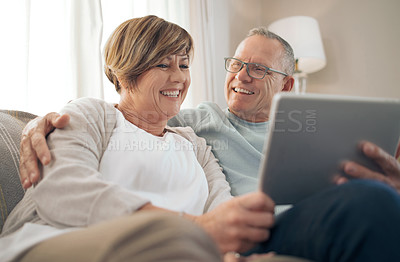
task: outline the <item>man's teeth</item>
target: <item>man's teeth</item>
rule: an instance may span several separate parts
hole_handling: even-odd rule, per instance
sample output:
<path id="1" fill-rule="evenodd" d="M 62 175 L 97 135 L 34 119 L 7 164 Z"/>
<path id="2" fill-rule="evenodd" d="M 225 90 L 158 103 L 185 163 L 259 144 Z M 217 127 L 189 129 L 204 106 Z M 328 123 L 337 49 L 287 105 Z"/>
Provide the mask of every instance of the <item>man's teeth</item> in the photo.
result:
<path id="1" fill-rule="evenodd" d="M 179 94 L 179 90 L 175 90 L 177 91 L 161 91 L 161 94 L 165 96 L 172 97 L 178 97 Z"/>
<path id="2" fill-rule="evenodd" d="M 237 92 L 243 93 L 251 95 L 252 94 L 254 94 L 254 92 L 251 92 L 251 91 L 240 88 L 234 88 L 234 91 Z"/>

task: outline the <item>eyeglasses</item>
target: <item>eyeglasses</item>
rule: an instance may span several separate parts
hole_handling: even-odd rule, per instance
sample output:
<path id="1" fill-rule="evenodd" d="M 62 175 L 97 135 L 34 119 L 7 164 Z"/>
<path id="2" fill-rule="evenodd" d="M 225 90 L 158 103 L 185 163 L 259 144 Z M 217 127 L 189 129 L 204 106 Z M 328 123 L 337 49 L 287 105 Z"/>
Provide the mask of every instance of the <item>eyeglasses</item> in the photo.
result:
<path id="1" fill-rule="evenodd" d="M 228 58 L 224 58 L 225 60 L 225 70 L 231 73 L 238 73 L 243 67 L 243 65 L 246 65 L 246 69 L 249 76 L 256 79 L 263 79 L 269 70 L 270 71 L 275 72 L 281 74 L 285 76 L 289 75 L 285 73 L 274 69 L 269 68 L 263 65 L 255 63 L 247 63 L 235 58 L 229 57 Z"/>

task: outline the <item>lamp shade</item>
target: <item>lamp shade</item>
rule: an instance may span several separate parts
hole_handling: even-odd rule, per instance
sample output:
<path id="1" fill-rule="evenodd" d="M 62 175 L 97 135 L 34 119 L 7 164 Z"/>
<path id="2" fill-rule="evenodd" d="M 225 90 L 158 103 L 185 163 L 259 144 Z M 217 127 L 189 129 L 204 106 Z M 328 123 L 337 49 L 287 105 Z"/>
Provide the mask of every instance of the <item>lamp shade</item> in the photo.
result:
<path id="1" fill-rule="evenodd" d="M 312 73 L 322 69 L 326 64 L 326 59 L 318 23 L 317 20 L 311 17 L 303 16 L 293 16 L 278 20 L 269 25 L 268 30 L 277 34 L 287 41 L 293 48 L 295 59 L 298 59 L 297 68 L 298 70 L 305 73 Z"/>

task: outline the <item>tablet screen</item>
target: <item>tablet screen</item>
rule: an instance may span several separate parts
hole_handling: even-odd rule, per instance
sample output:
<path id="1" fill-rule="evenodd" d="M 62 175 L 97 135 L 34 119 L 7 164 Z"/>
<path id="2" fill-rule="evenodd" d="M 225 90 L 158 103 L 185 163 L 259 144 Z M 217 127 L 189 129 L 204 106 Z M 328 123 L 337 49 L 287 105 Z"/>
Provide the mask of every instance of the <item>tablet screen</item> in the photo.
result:
<path id="1" fill-rule="evenodd" d="M 274 97 L 270 118 L 271 123 L 264 149 L 264 158 L 260 166 L 260 186 L 262 190 L 272 197 L 276 204 L 293 204 L 321 190 L 334 186 L 333 179 L 335 175 L 341 174 L 341 163 L 345 160 L 353 160 L 371 169 L 379 171 L 379 167 L 362 153 L 359 148 L 359 143 L 364 140 L 375 143 L 386 151 L 394 155 L 399 140 L 400 130 L 400 100 L 395 100 L 309 94 L 305 95 L 288 94 L 281 93 Z"/>

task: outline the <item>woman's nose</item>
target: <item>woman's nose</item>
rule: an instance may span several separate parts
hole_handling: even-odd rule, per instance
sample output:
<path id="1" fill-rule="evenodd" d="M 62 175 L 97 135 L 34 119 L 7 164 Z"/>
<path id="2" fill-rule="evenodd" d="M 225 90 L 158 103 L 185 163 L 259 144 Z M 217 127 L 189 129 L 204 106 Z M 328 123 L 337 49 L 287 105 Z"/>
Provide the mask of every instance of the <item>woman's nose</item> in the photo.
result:
<path id="1" fill-rule="evenodd" d="M 176 82 L 185 82 L 186 80 L 186 73 L 182 71 L 182 69 L 178 67 L 179 68 L 175 68 L 172 73 L 171 77 L 171 81 Z"/>

